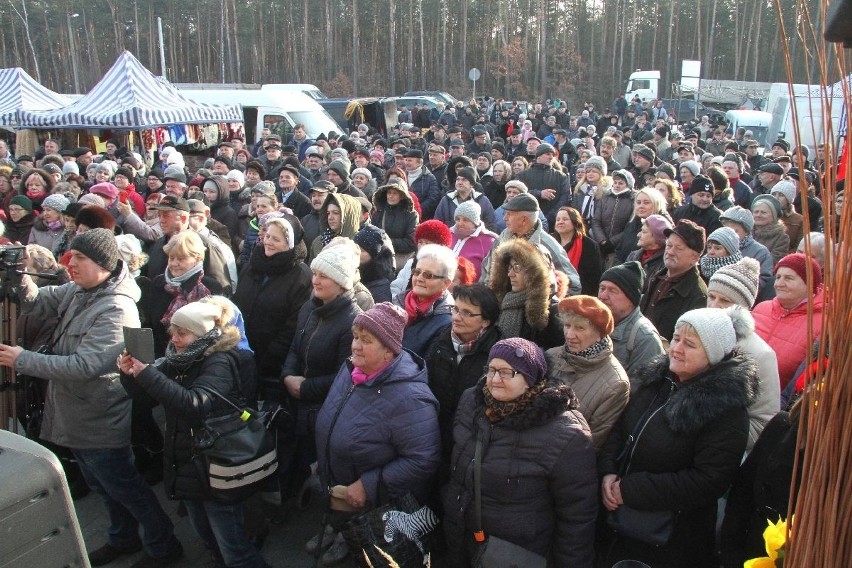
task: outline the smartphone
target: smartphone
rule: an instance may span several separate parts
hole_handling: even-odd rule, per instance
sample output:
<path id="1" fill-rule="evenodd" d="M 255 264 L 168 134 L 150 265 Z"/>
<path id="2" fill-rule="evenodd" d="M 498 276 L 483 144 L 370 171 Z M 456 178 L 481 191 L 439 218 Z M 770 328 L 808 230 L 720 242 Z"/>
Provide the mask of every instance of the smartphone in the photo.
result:
<path id="1" fill-rule="evenodd" d="M 126 191 L 121 191 L 119 195 L 119 199 L 121 203 L 126 204 L 128 203 L 128 196 Z"/>

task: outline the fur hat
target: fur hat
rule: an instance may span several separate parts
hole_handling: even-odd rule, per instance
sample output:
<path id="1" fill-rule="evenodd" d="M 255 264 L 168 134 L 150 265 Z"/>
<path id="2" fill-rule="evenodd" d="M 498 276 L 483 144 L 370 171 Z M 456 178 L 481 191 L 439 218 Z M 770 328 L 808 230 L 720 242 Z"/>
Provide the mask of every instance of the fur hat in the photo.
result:
<path id="1" fill-rule="evenodd" d="M 198 337 L 204 336 L 216 327 L 216 321 L 222 317 L 222 308 L 213 303 L 203 302 L 191 302 L 178 309 L 173 315 L 170 321 L 171 325 L 186 329 Z"/>
<path id="2" fill-rule="evenodd" d="M 426 240 L 432 243 L 439 244 L 445 246 L 450 247 L 452 242 L 452 236 L 448 226 L 441 221 L 433 219 L 420 223 L 415 230 L 415 244 L 422 240 Z"/>
<path id="3" fill-rule="evenodd" d="M 745 257 L 739 262 L 725 266 L 717 270 L 711 277 L 707 285 L 708 293 L 713 292 L 720 294 L 736 304 L 749 309 L 754 305 L 758 290 L 760 274 L 760 265 L 758 261 L 749 257 Z"/>
<path id="4" fill-rule="evenodd" d="M 85 232 L 75 236 L 70 245 L 69 249 L 78 251 L 106 270 L 111 272 L 115 269 L 119 259 L 119 254 L 117 244 L 113 232 L 104 228 L 97 228 Z"/>
<path id="5" fill-rule="evenodd" d="M 79 225 L 86 225 L 89 229 L 104 228 L 113 231 L 116 223 L 116 221 L 112 214 L 104 208 L 99 207 L 95 205 L 86 205 L 79 210 L 75 216 L 75 222 Z"/>
<path id="6" fill-rule="evenodd" d="M 460 169 L 457 173 L 457 179 L 462 178 L 467 180 L 473 185 L 477 183 L 477 177 L 475 169 L 467 166 Z"/>
<path id="7" fill-rule="evenodd" d="M 728 220 L 737 223 L 743 227 L 747 234 L 751 234 L 754 226 L 754 220 L 751 211 L 740 206 L 735 206 L 724 211 L 720 217 L 720 221 Z"/>
<path id="8" fill-rule="evenodd" d="M 688 324 L 694 329 L 700 340 L 711 366 L 718 363 L 733 350 L 737 342 L 737 337 L 733 322 L 727 311 L 714 308 L 699 308 L 685 313 L 678 319 L 675 325 L 675 331 L 683 324 Z"/>
<path id="9" fill-rule="evenodd" d="M 522 374 L 530 387 L 534 386 L 544 379 L 547 372 L 547 363 L 542 349 L 533 342 L 517 337 L 500 340 L 490 350 L 488 358 L 489 362 L 496 358 L 503 359 L 516 371 Z"/>
<path id="10" fill-rule="evenodd" d="M 357 326 L 367 330 L 396 355 L 402 351 L 402 340 L 407 319 L 406 313 L 403 309 L 388 302 L 381 302 L 365 312 L 356 316 L 353 322 L 353 326 Z"/>
<path id="11" fill-rule="evenodd" d="M 79 175 L 79 167 L 76 161 L 66 161 L 62 168 L 62 173 L 66 175 L 69 174 L 75 174 Z"/>
<path id="12" fill-rule="evenodd" d="M 760 203 L 765 203 L 768 207 L 773 216 L 773 220 L 776 221 L 782 217 L 783 211 L 780 201 L 772 195 L 764 194 L 755 197 L 752 202 L 751 207 L 752 213 L 754 210 L 756 205 Z"/>
<path id="13" fill-rule="evenodd" d="M 601 282 L 608 281 L 616 285 L 628 298 L 634 306 L 638 306 L 640 302 L 645 275 L 644 270 L 638 261 L 631 261 L 623 264 L 614 266 L 603 273 L 600 280 Z"/>
<path id="14" fill-rule="evenodd" d="M 353 290 L 359 264 L 359 256 L 355 254 L 351 245 L 352 241 L 343 237 L 337 237 L 324 247 L 311 263 L 311 269 L 321 272 L 330 278 L 345 290 Z"/>
<path id="15" fill-rule="evenodd" d="M 720 191 L 730 187 L 729 181 L 725 173 L 719 168 L 711 167 L 707 173 L 707 177 L 709 177 L 712 182 L 714 189 Z"/>
<path id="16" fill-rule="evenodd" d="M 599 156 L 591 156 L 585 163 L 585 169 L 594 168 L 600 171 L 601 175 L 606 176 L 608 171 L 606 162 Z"/>
<path id="17" fill-rule="evenodd" d="M 624 180 L 626 184 L 629 189 L 633 189 L 635 185 L 635 180 L 633 175 L 628 171 L 624 169 L 619 169 L 612 172 L 611 176 L 614 178 L 618 177 Z"/>
<path id="18" fill-rule="evenodd" d="M 704 249 L 706 245 L 705 234 L 705 229 L 692 221 L 687 219 L 680 219 L 673 229 L 665 229 L 664 233 L 667 238 L 674 233 L 684 240 L 687 246 L 700 254 L 704 254 Z"/>
<path id="19" fill-rule="evenodd" d="M 45 198 L 42 202 L 42 207 L 52 209 L 57 212 L 61 213 L 68 206 L 70 202 L 64 195 L 60 194 L 51 194 Z"/>
<path id="20" fill-rule="evenodd" d="M 783 267 L 793 270 L 803 281 L 807 282 L 807 263 L 810 262 L 812 269 L 812 279 L 811 293 L 815 293 L 822 284 L 823 279 L 821 266 L 813 259 L 808 257 L 802 253 L 792 253 L 782 258 L 774 267 L 773 274 L 777 274 L 778 270 Z"/>
<path id="21" fill-rule="evenodd" d="M 723 246 L 731 256 L 739 252 L 739 238 L 735 231 L 728 227 L 720 227 L 712 232 L 707 239 L 708 242 L 713 241 Z"/>
<path id="22" fill-rule="evenodd" d="M 614 321 L 613 316 L 609 308 L 600 300 L 594 296 L 582 295 L 575 295 L 561 300 L 559 304 L 559 309 L 560 313 L 569 312 L 573 313 L 590 321 L 603 336 L 607 336 L 611 334 L 614 328 Z"/>
<path id="23" fill-rule="evenodd" d="M 471 199 L 458 205 L 455 212 L 454 217 L 458 217 L 460 216 L 470 220 L 477 228 L 481 223 L 481 206 L 475 201 Z"/>

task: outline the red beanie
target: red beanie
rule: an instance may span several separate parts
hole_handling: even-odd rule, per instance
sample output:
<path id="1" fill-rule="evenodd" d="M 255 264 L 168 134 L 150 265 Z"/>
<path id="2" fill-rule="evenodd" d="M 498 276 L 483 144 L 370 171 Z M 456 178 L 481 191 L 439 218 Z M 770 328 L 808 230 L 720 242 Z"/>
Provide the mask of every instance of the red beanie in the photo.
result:
<path id="1" fill-rule="evenodd" d="M 451 247 L 452 238 L 450 230 L 446 224 L 439 220 L 429 220 L 419 224 L 415 231 L 415 243 L 418 243 L 422 238 L 432 243 L 442 245 L 447 247 Z"/>
<path id="2" fill-rule="evenodd" d="M 815 293 L 822 284 L 823 280 L 822 271 L 820 265 L 813 259 L 809 259 L 804 253 L 793 253 L 782 258 L 776 265 L 772 274 L 776 274 L 779 268 L 785 267 L 795 272 L 803 281 L 807 282 L 806 266 L 809 261 L 812 268 L 813 279 L 811 289 L 811 293 Z"/>

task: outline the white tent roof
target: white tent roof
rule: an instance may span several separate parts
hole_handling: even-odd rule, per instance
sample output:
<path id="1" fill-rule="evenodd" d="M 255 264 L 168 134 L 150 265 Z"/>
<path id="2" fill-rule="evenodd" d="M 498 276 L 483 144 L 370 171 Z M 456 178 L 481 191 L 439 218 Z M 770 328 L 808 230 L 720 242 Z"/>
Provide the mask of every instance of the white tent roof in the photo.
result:
<path id="1" fill-rule="evenodd" d="M 19 125 L 19 111 L 45 111 L 64 107 L 71 103 L 69 99 L 46 88 L 40 84 L 20 67 L 0 69 L 0 126 L 15 127 Z"/>
<path id="2" fill-rule="evenodd" d="M 51 111 L 25 111 L 21 113 L 20 126 L 24 128 L 96 128 L 139 129 L 178 124 L 208 124 L 244 121 L 240 105 L 213 105 L 197 103 L 185 98 L 175 87 L 165 80 L 152 74 L 128 51 L 124 51 L 111 68 L 91 91 L 67 107 Z"/>

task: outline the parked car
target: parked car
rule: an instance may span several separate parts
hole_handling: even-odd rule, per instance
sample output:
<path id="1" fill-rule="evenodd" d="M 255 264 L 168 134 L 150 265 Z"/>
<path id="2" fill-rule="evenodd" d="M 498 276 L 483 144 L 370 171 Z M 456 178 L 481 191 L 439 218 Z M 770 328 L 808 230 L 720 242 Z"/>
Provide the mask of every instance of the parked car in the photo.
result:
<path id="1" fill-rule="evenodd" d="M 456 105 L 457 99 L 448 93 L 443 91 L 419 90 L 417 91 L 411 91 L 405 92 L 403 96 L 407 97 L 416 96 L 418 97 L 422 96 L 431 97 L 439 100 L 448 105 Z"/>
<path id="2" fill-rule="evenodd" d="M 712 123 L 718 123 L 724 119 L 724 112 L 718 109 L 705 106 L 699 100 L 685 99 L 662 99 L 663 105 L 670 115 L 674 116 L 677 122 L 681 124 L 697 118 L 699 119 L 706 114 Z"/>

